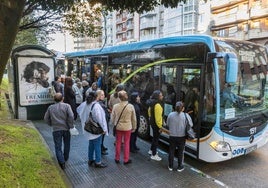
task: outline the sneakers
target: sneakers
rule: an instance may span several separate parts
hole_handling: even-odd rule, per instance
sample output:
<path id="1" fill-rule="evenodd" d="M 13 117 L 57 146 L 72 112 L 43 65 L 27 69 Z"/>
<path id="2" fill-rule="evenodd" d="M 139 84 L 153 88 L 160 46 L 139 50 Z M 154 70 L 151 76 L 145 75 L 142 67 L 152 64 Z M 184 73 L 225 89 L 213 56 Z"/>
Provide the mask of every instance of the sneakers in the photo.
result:
<path id="1" fill-rule="evenodd" d="M 184 170 L 184 166 L 179 166 L 181 167 L 178 167 L 177 171 L 180 172 L 182 172 Z"/>
<path id="2" fill-rule="evenodd" d="M 99 163 L 95 163 L 95 168 L 103 168 L 107 167 L 107 164 L 100 162 L 102 163 L 97 164 Z"/>
<path id="3" fill-rule="evenodd" d="M 169 165 L 168 168 L 168 170 L 171 171 L 173 171 L 173 167 L 172 169 Z"/>
<path id="4" fill-rule="evenodd" d="M 152 160 L 161 161 L 163 159 L 161 158 L 156 154 L 157 155 L 152 155 L 151 158 Z"/>
<path id="5" fill-rule="evenodd" d="M 150 155 L 152 155 L 152 150 L 149 150 L 148 153 Z M 158 154 L 158 152 L 155 153 Z"/>

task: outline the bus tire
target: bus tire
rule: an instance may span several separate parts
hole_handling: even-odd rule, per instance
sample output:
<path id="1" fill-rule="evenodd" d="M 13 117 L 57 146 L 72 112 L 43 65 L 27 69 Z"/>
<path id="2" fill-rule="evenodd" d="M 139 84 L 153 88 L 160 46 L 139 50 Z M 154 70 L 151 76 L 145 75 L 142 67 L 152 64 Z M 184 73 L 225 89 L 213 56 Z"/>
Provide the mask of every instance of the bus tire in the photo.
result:
<path id="1" fill-rule="evenodd" d="M 149 139 L 150 135 L 149 136 L 150 131 L 150 127 L 147 120 L 145 116 L 141 115 L 140 118 L 140 125 L 138 131 L 138 136 L 143 139 Z"/>

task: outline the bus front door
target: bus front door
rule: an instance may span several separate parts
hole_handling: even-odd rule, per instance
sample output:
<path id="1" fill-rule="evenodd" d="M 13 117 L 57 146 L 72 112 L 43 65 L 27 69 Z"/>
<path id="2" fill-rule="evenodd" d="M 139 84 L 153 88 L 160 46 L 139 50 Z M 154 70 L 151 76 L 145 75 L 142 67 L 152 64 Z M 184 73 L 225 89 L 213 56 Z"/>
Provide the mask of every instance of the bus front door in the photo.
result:
<path id="1" fill-rule="evenodd" d="M 178 84 L 180 87 L 181 95 L 180 97 L 184 103 L 185 109 L 184 113 L 185 112 L 189 114 L 192 120 L 193 124 L 193 128 L 197 134 L 197 138 L 199 134 L 199 130 L 201 126 L 200 116 L 202 108 L 201 109 L 202 104 L 201 97 L 203 92 L 202 89 L 202 66 L 182 66 L 180 70 L 179 68 L 178 75 Z M 198 138 L 194 140 L 188 140 L 186 144 L 185 150 L 187 154 L 191 155 L 196 158 L 198 158 L 199 139 Z"/>
<path id="2" fill-rule="evenodd" d="M 184 64 L 171 63 L 173 64 L 166 64 L 161 66 L 161 71 L 159 70 L 159 66 L 154 67 L 154 71 L 155 75 L 161 75 L 159 77 L 161 85 L 161 90 L 164 96 L 164 114 L 165 120 L 169 113 L 175 110 L 175 105 L 178 100 L 184 102 L 185 112 L 189 114 L 193 122 L 193 127 L 198 136 L 199 135 L 200 123 L 200 113 L 202 103 L 201 98 L 201 93 L 203 93 L 201 84 L 202 82 L 202 65 L 191 65 L 185 66 L 185 62 Z M 188 154 L 194 156 L 192 157 L 198 158 L 198 149 L 199 145 L 198 143 L 199 139 L 196 139 L 192 141 L 187 141 L 185 150 Z M 163 142 L 168 138 L 163 135 Z M 165 125 L 167 129 L 168 129 L 168 125 Z"/>

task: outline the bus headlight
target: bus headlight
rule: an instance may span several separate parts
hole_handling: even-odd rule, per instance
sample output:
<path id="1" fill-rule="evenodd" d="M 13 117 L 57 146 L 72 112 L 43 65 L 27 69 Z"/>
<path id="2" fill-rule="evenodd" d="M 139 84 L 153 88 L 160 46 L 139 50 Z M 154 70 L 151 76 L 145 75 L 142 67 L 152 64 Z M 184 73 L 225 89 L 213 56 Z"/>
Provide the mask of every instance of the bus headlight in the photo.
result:
<path id="1" fill-rule="evenodd" d="M 229 144 L 227 142 L 223 141 L 214 141 L 210 143 L 210 146 L 215 150 L 219 152 L 226 152 L 231 150 Z"/>

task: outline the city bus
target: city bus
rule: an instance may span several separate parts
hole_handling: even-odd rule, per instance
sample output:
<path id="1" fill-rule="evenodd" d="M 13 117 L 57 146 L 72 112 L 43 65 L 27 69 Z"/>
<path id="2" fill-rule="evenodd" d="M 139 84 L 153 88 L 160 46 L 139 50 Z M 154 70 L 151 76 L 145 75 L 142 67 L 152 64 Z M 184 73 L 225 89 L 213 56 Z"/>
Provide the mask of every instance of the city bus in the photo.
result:
<path id="1" fill-rule="evenodd" d="M 189 113 L 193 121 L 196 139 L 186 141 L 185 153 L 197 159 L 209 162 L 218 162 L 227 160 L 247 154 L 265 145 L 268 140 L 268 132 L 267 123 L 268 117 L 267 100 L 268 96 L 267 73 L 267 49 L 263 46 L 249 42 L 230 39 L 216 38 L 205 35 L 194 35 L 190 36 L 176 36 L 96 49 L 65 53 L 66 62 L 71 63 L 75 71 L 81 68 L 86 71 L 92 81 L 96 80 L 95 72 L 100 70 L 103 74 L 103 88 L 109 97 L 118 83 L 124 84 L 125 90 L 130 94 L 135 91 L 139 92 L 141 99 L 142 116 L 138 135 L 142 138 L 149 138 L 152 134 L 148 119 L 146 102 L 154 90 L 162 90 L 164 97 L 163 103 L 164 113 L 164 120 L 174 110 L 175 101 L 183 101 L 185 108 L 185 112 Z M 164 131 L 161 135 L 161 140 L 168 143 L 168 136 Z M 164 127 L 168 130 L 168 126 L 164 123 Z M 74 70 L 71 75 L 76 75 Z"/>

